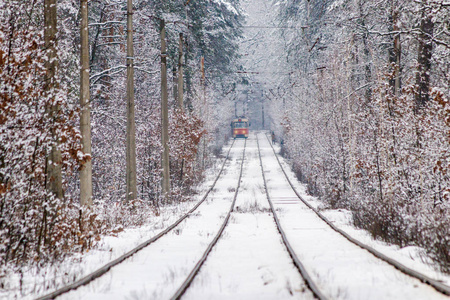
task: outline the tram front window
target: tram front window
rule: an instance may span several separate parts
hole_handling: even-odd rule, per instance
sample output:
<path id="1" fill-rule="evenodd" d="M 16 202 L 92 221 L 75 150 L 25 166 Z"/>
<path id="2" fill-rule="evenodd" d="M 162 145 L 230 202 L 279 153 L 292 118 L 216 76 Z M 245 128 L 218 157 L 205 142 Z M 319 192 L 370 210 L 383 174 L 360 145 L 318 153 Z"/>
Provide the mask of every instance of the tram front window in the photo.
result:
<path id="1" fill-rule="evenodd" d="M 234 123 L 234 128 L 247 128 L 247 123 L 245 122 L 238 122 Z"/>

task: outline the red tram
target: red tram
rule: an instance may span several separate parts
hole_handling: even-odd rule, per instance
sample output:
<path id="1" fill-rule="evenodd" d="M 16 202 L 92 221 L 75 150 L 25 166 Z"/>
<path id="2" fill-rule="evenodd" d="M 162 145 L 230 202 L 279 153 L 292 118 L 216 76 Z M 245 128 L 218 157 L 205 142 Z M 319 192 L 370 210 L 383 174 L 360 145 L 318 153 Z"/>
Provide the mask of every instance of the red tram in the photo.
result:
<path id="1" fill-rule="evenodd" d="M 249 127 L 250 123 L 246 117 L 239 117 L 237 118 L 232 120 L 231 125 L 231 132 L 232 136 L 234 139 L 239 138 L 243 138 L 247 139 L 249 135 Z"/>

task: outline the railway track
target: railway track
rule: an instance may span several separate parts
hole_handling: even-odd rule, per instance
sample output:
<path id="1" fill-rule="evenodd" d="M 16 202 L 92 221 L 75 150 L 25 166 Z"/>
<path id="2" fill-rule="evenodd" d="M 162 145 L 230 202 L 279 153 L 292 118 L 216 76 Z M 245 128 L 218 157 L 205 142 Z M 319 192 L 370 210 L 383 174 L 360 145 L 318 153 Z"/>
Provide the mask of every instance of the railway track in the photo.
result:
<path id="1" fill-rule="evenodd" d="M 270 212 L 275 222 L 279 234 L 293 264 L 298 271 L 291 271 L 296 274 L 300 274 L 306 285 L 316 299 L 327 299 L 336 297 L 324 281 L 317 277 L 317 273 L 302 256 L 302 262 L 299 258 L 298 245 L 295 240 L 289 240 L 292 234 L 288 227 L 283 229 L 285 214 L 281 219 L 277 212 L 282 207 L 286 207 L 290 204 L 299 205 L 300 202 L 305 205 L 305 210 L 309 210 L 323 221 L 323 226 L 330 228 L 358 247 L 368 251 L 374 256 L 380 259 L 404 273 L 429 285 L 444 295 L 450 295 L 450 288 L 444 284 L 408 268 L 370 247 L 356 240 L 335 226 L 321 213 L 302 198 L 289 178 L 278 157 L 273 146 L 263 148 L 267 159 L 268 153 L 277 159 L 270 158 L 269 161 L 263 162 L 258 134 L 256 134 L 257 154 L 262 173 L 263 185 Z M 238 178 L 234 188 L 228 188 L 228 192 L 233 192 L 233 196 L 224 201 L 222 213 L 227 215 L 215 215 L 215 219 L 223 219 L 214 230 L 214 237 L 208 241 L 207 245 L 200 249 L 205 249 L 202 255 L 198 254 L 199 259 L 192 263 L 193 267 L 188 269 L 180 279 L 173 283 L 173 287 L 168 290 L 164 297 L 151 296 L 151 298 L 161 298 L 180 299 L 189 289 L 191 293 L 191 285 L 213 249 L 220 239 L 228 224 L 236 205 L 236 201 L 241 188 L 241 181 L 246 182 L 243 178 L 244 161 L 246 157 L 246 149 L 247 141 L 238 141 L 244 144 L 241 161 L 235 158 L 236 169 L 233 174 L 227 176 L 228 180 L 224 186 L 228 186 Z M 118 265 L 144 248 L 149 249 L 149 245 L 171 232 L 184 220 L 193 214 L 206 200 L 215 187 L 225 168 L 226 163 L 230 156 L 230 152 L 234 145 L 234 141 L 228 151 L 224 162 L 214 182 L 205 195 L 193 208 L 161 233 L 96 271 L 86 276 L 74 283 L 38 299 L 53 299 L 81 286 L 85 285 L 106 274 L 113 267 Z M 294 193 L 296 197 L 288 197 L 278 191 L 278 197 L 276 197 L 277 189 L 272 180 L 283 175 L 287 183 L 286 187 Z M 282 172 L 275 172 L 274 167 L 280 168 Z M 170 294 L 172 290 L 177 290 L 171 297 Z M 265 135 L 267 142 L 271 145 L 269 138 Z M 270 163 L 274 163 L 268 168 L 264 167 Z M 237 164 L 240 164 L 238 172 Z M 149 298 L 146 294 L 143 298 Z M 253 164 L 254 169 L 257 164 Z M 284 213 L 282 208 L 280 213 Z M 274 237 L 276 231 L 273 230 Z"/>
<path id="2" fill-rule="evenodd" d="M 331 294 L 322 281 L 321 287 L 316 283 L 317 277 L 313 278 L 310 273 L 301 261 L 296 253 L 295 248 L 291 244 L 284 230 L 276 209 L 273 203 L 271 195 L 271 191 L 267 183 L 266 173 L 272 170 L 265 170 L 259 143 L 258 136 L 256 136 L 258 154 L 262 175 L 264 188 L 270 208 L 270 210 L 283 243 L 294 265 L 300 274 L 309 289 L 315 298 L 321 300 L 330 299 Z M 407 273 L 396 265 L 396 262 L 373 249 L 352 238 L 347 234 L 336 227 L 318 211 L 299 195 L 286 173 L 279 159 L 276 155 L 274 148 L 271 146 L 272 152 L 288 183 L 290 187 L 295 193 L 298 199 L 303 203 L 316 214 L 320 214 L 320 218 L 331 228 L 359 247 L 366 250 L 385 261 L 408 275 L 420 280 L 425 283 L 430 284 L 429 281 L 434 281 L 433 284 L 437 284 L 435 280 L 429 278 L 426 281 L 422 279 L 423 274 L 418 273 L 422 276 L 414 276 L 417 272 L 414 271 L 412 274 Z M 214 246 L 217 242 L 225 227 L 232 211 L 231 208 L 226 221 L 222 227 L 220 232 L 215 238 L 213 243 L 211 243 L 201 260 L 197 263 L 196 268 L 190 274 L 183 285 L 171 299 L 180 299 L 189 287 Z M 437 290 L 443 294 L 447 294 L 446 287 L 442 288 L 442 284 L 438 282 L 438 288 L 432 286 Z M 279 202 L 283 205 L 292 204 L 292 199 L 284 199 Z M 233 208 L 236 200 L 237 190 L 232 205 Z M 269 140 L 267 139 L 268 143 L 271 144 Z M 239 182 L 242 175 L 240 174 Z"/>
<path id="3" fill-rule="evenodd" d="M 231 204 L 228 212 L 222 225 L 212 241 L 207 248 L 200 259 L 190 273 L 186 279 L 180 287 L 171 298 L 172 300 L 176 300 L 180 299 L 187 290 L 200 270 L 200 269 L 205 262 L 212 250 L 214 246 L 215 246 L 222 235 L 229 221 L 231 215 L 235 206 L 236 201 L 241 183 L 242 174 L 245 157 L 245 153 L 246 139 L 245 142 L 243 154 L 241 163 L 240 170 L 237 187 L 234 194 L 233 200 Z"/>
<path id="4" fill-rule="evenodd" d="M 450 295 L 450 287 L 438 281 L 412 269 L 391 258 L 371 247 L 359 241 L 348 234 L 344 231 L 338 228 L 321 213 L 303 198 L 298 192 L 288 176 L 276 153 L 274 148 L 268 136 L 264 134 L 271 147 L 273 154 L 276 158 L 276 160 L 283 173 L 286 180 L 298 199 L 333 230 L 353 244 L 369 252 L 377 258 L 387 263 L 403 273 L 409 276 L 419 280 L 423 283 L 433 287 L 435 290 L 444 295 Z M 283 240 L 289 252 L 300 272 L 315 295 L 319 299 L 326 299 L 326 298 L 314 282 L 304 267 L 298 259 L 287 238 L 281 226 L 281 223 L 276 214 L 276 210 L 270 197 L 266 179 L 263 170 L 264 184 L 277 227 L 283 237 Z M 263 165 L 258 141 L 258 148 L 261 161 L 261 166 L 263 169 Z M 286 204 L 286 200 L 280 203 Z"/>
<path id="5" fill-rule="evenodd" d="M 264 188 L 266 192 L 267 199 L 269 203 L 272 214 L 278 230 L 282 238 L 282 240 L 295 266 L 300 273 L 308 287 L 316 298 L 322 300 L 328 299 L 321 291 L 316 284 L 298 257 L 293 248 L 289 242 L 285 233 L 281 225 L 281 223 L 278 217 L 270 196 L 269 190 L 267 186 L 267 181 L 265 176 L 265 172 L 262 160 L 260 148 L 259 143 L 258 136 L 256 135 L 257 144 L 258 148 L 258 154 L 260 162 L 264 184 Z"/>
<path id="6" fill-rule="evenodd" d="M 221 237 L 233 212 L 240 214 L 238 206 L 234 212 L 233 209 L 236 205 L 236 201 L 239 191 L 240 183 L 247 181 L 242 178 L 243 163 L 241 166 L 241 171 L 239 177 L 239 184 L 234 196 L 230 209 L 224 222 L 220 230 L 217 234 L 204 253 L 202 257 L 197 263 L 195 267 L 181 286 L 170 300 L 176 300 L 181 299 L 188 290 L 196 277 L 200 271 L 201 268 L 208 258 L 213 248 L 217 243 Z M 300 274 L 299 279 L 302 279 L 307 283 L 301 284 L 310 289 L 313 297 L 322 300 L 327 299 L 315 285 L 301 264 L 298 258 L 287 240 L 279 223 L 275 211 L 268 195 L 266 186 L 264 183 L 264 189 L 267 196 L 266 200 L 268 200 L 269 206 L 268 211 L 264 211 L 264 214 L 270 212 L 276 221 L 279 231 L 273 230 L 274 237 L 270 241 L 277 241 L 278 233 L 282 235 L 282 240 L 288 251 L 287 257 L 289 253 L 290 260 L 286 259 L 287 263 L 296 266 Z M 194 292 L 194 295 L 189 295 L 188 299 L 193 298 L 193 299 L 202 298 L 208 299 L 215 296 L 209 295 L 196 295 Z M 264 171 L 259 152 L 259 145 L 257 146 L 262 177 L 264 177 Z M 228 236 L 233 235 L 233 229 L 232 231 L 227 232 Z M 228 254 L 231 260 L 233 260 L 232 255 Z M 284 249 L 281 253 L 285 254 Z M 210 258 L 213 260 L 218 258 Z M 304 289 L 301 293 L 305 293 Z M 260 263 L 265 264 L 262 261 Z"/>
<path id="7" fill-rule="evenodd" d="M 232 150 L 235 143 L 234 139 L 231 145 L 227 152 L 226 156 L 217 176 L 212 184 L 200 201 L 199 201 L 186 213 L 160 233 L 149 239 L 139 245 L 131 250 L 91 273 L 70 284 L 58 289 L 53 292 L 37 298 L 37 300 L 43 300 L 54 299 L 80 287 L 88 284 L 109 272 L 113 267 L 117 266 L 137 253 L 170 233 L 181 223 L 195 212 L 206 200 L 215 187 L 225 168 L 226 163 L 229 159 L 231 150 Z M 241 163 L 241 174 L 242 172 L 242 162 Z M 244 147 L 244 155 L 245 153 L 245 145 Z"/>

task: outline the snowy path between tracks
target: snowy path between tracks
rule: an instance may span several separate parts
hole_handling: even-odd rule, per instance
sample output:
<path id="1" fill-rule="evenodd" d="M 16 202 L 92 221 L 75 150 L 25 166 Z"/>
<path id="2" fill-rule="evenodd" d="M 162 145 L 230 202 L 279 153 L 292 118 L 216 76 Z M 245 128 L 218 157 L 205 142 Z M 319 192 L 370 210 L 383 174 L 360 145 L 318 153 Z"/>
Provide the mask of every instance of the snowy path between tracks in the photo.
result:
<path id="1" fill-rule="evenodd" d="M 295 268 L 284 245 L 278 232 L 266 197 L 255 136 L 251 135 L 247 142 L 246 155 L 240 189 L 238 194 L 234 211 L 222 237 L 219 241 L 182 299 L 306 299 L 313 299 L 313 295 L 305 285 L 299 273 Z"/>
<path id="2" fill-rule="evenodd" d="M 311 294 L 305 288 L 302 280 L 289 261 L 279 236 L 274 240 L 277 233 L 265 196 L 258 156 L 255 151 L 254 134 L 249 138 L 243 177 L 235 211 L 225 231 L 225 236 L 216 246 L 191 287 L 183 297 L 187 299 L 311 299 Z M 274 156 L 269 144 L 264 142 L 260 133 L 260 141 L 263 154 L 263 162 L 269 182 L 269 193 L 273 198 L 283 225 L 291 230 L 286 230 L 291 243 L 297 249 L 303 249 L 307 253 L 298 253 L 300 258 L 330 298 L 335 299 L 450 299 L 437 293 L 430 286 L 424 289 L 391 267 L 382 269 L 380 273 L 362 264 L 360 259 L 347 255 L 353 251 L 344 246 L 319 240 L 315 232 L 324 230 L 319 226 L 309 221 L 302 225 L 297 203 L 289 192 L 283 191 L 281 196 L 272 195 L 283 181 L 284 175 L 275 170 Z M 208 208 L 188 219 L 195 219 L 210 210 L 212 214 L 201 222 L 178 231 L 171 235 L 171 239 L 180 241 L 177 247 L 169 241 L 163 242 L 156 251 L 151 245 L 147 254 L 143 250 L 131 258 L 129 266 L 116 267 L 101 280 L 72 292 L 60 299 L 168 299 L 187 274 L 199 255 L 203 252 L 223 218 L 229 206 L 238 175 L 238 160 L 242 149 L 235 148 L 235 152 L 224 174 L 226 178 L 214 191 L 214 201 L 208 201 Z M 59 266 L 58 273 L 63 274 L 65 278 L 80 277 L 119 256 L 160 231 L 193 205 L 186 202 L 183 207 L 173 208 L 142 228 L 129 229 L 115 237 L 105 237 L 99 249 L 85 254 L 82 260 L 73 260 Z M 435 271 L 418 257 L 418 248 L 401 249 L 371 239 L 369 234 L 350 225 L 349 212 L 330 210 L 322 212 L 338 226 L 358 239 L 406 265 L 431 277 L 450 283 L 449 277 Z M 43 294 L 40 281 L 45 280 L 42 276 L 36 279 L 24 272 L 25 284 L 38 286 L 33 296 L 23 297 L 18 294 L 8 294 L 0 289 L 0 299 L 31 299 Z M 305 194 L 305 187 L 296 181 L 286 162 L 282 159 L 282 164 L 299 192 L 315 207 L 319 207 L 321 202 Z M 208 176 L 202 190 L 206 190 L 214 179 L 216 172 L 212 171 Z M 308 235 L 312 242 L 306 243 L 300 234 L 306 227 L 310 229 Z M 55 274 L 49 268 L 47 278 L 54 280 Z M 319 252 L 317 248 L 322 246 L 331 253 Z M 377 260 L 374 264 L 377 269 L 383 263 Z M 342 264 L 343 255 L 351 259 Z M 337 276 L 339 267 L 345 276 Z M 128 267 L 136 262 L 140 268 Z M 209 230 L 198 229 L 205 225 Z M 185 251 L 190 244 L 192 251 Z M 198 198 L 203 196 L 201 191 Z M 198 241 L 191 241 L 193 237 Z"/>

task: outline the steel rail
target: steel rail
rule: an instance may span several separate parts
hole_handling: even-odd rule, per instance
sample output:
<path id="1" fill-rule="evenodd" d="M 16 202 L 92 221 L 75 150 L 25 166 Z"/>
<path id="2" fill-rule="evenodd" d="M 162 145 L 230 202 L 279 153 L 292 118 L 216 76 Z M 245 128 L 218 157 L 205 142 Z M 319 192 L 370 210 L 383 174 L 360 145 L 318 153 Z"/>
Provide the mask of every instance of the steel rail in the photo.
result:
<path id="1" fill-rule="evenodd" d="M 210 243 L 200 259 L 190 273 L 186 279 L 183 283 L 171 298 L 171 300 L 176 300 L 180 299 L 187 290 L 191 284 L 197 274 L 215 245 L 216 245 L 227 225 L 234 208 L 237 197 L 239 191 L 243 170 L 243 164 L 245 159 L 246 141 L 245 139 L 243 155 L 240 168 L 240 172 L 237 186 L 232 203 L 225 219 L 221 227 L 211 243 Z"/>
<path id="2" fill-rule="evenodd" d="M 119 264 L 139 251 L 148 246 L 165 235 L 171 231 L 183 221 L 199 207 L 206 199 L 209 194 L 214 188 L 224 169 L 226 163 L 228 159 L 232 148 L 233 148 L 235 141 L 233 140 L 232 144 L 228 150 L 228 151 L 221 168 L 215 180 L 204 196 L 198 203 L 171 225 L 161 232 L 155 236 L 142 243 L 126 253 L 115 259 L 91 273 L 72 283 L 56 290 L 53 292 L 40 297 L 35 300 L 46 300 L 53 299 L 72 290 L 76 289 L 91 282 L 97 278 L 103 275 L 108 272 L 111 268 Z"/>
<path id="3" fill-rule="evenodd" d="M 270 197 L 268 188 L 267 187 L 261 155 L 258 137 L 256 134 L 257 145 L 260 163 L 264 185 L 264 188 L 266 192 L 266 196 L 270 206 L 270 208 L 278 230 L 289 254 L 296 267 L 305 281 L 306 284 L 316 298 L 322 300 L 328 299 L 320 290 L 312 279 L 303 265 L 297 256 L 294 250 L 290 244 L 282 227 L 273 205 L 272 201 Z"/>
<path id="4" fill-rule="evenodd" d="M 391 265 L 400 271 L 407 275 L 415 278 L 419 280 L 424 283 L 429 285 L 439 292 L 446 295 L 450 295 L 450 286 L 446 285 L 439 281 L 412 269 L 393 259 L 373 248 L 365 244 L 354 238 L 344 231 L 338 228 L 321 213 L 309 203 L 299 194 L 287 175 L 282 165 L 268 136 L 266 134 L 266 137 L 271 147 L 280 167 L 286 178 L 289 184 L 298 198 L 320 218 L 335 231 L 340 234 L 348 240 L 361 248 L 366 250 L 376 257 L 382 260 Z"/>

